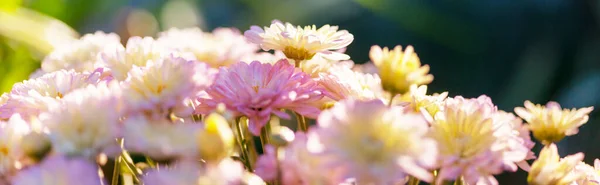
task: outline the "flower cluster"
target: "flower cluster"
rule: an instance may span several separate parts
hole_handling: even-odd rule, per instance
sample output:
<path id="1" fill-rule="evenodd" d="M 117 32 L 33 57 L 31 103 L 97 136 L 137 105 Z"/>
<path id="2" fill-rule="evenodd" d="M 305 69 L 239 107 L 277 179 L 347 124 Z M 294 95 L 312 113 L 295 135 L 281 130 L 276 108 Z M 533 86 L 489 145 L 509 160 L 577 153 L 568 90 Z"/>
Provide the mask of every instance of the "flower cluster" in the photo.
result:
<path id="1" fill-rule="evenodd" d="M 355 39 L 352 34 L 335 26 L 296 26 L 276 20 L 264 28 L 253 26 L 243 33 L 233 28 L 218 28 L 211 32 L 204 32 L 198 28 L 170 29 L 153 37 L 130 37 L 123 46 L 116 34 L 99 32 L 88 34 L 70 44 L 59 46 L 43 60 L 41 69 L 0 97 L 0 184 L 29 185 L 116 184 L 169 185 L 247 185 L 275 184 L 289 185 L 372 184 L 441 184 L 498 185 L 495 175 L 520 169 L 530 172 L 526 182 L 532 185 L 579 185 L 600 183 L 600 161 L 596 161 L 593 167 L 582 162 L 583 153 L 560 158 L 555 144 L 565 137 L 576 134 L 580 126 L 586 123 L 593 108 L 563 109 L 555 101 L 543 106 L 526 101 L 523 107 L 514 108 L 516 114 L 500 110 L 486 94 L 475 98 L 449 97 L 448 92 L 427 94 L 427 85 L 433 81 L 428 65 L 423 65 L 412 46 L 388 48 L 374 45 L 369 52 L 372 62 L 356 66 L 343 51 Z M 538 157 L 532 150 L 535 144 L 530 134 L 544 145 Z"/>

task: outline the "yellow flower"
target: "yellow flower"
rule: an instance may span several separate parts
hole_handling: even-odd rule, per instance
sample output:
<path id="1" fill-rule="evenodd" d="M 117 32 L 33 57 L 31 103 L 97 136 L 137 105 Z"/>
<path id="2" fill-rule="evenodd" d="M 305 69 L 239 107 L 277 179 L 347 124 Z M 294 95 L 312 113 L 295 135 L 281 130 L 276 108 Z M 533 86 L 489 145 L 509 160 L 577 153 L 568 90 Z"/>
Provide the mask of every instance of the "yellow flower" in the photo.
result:
<path id="1" fill-rule="evenodd" d="M 518 107 L 514 109 L 515 113 L 526 121 L 533 133 L 533 136 L 544 144 L 547 145 L 554 142 L 558 142 L 566 136 L 569 136 L 578 133 L 578 127 L 579 127 L 587 122 L 589 118 L 588 114 L 593 110 L 593 107 L 589 107 L 578 109 L 562 109 L 558 103 L 554 102 L 548 102 L 546 106 L 538 105 L 540 104 L 535 105 L 529 101 L 525 101 L 525 107 Z"/>
<path id="2" fill-rule="evenodd" d="M 298 26 L 296 27 L 289 23 L 283 23 L 275 19 L 270 26 L 263 29 L 257 26 L 252 26 L 250 30 L 247 30 L 244 34 L 249 41 L 259 45 L 264 50 L 280 50 L 290 59 L 298 61 L 308 60 L 312 58 L 315 54 L 320 53 L 325 55 L 330 59 L 345 60 L 349 59 L 349 56 L 332 50 L 336 50 L 344 48 L 350 44 L 354 39 L 353 35 L 344 30 L 338 31 L 338 27 L 336 26 L 325 25 L 318 29 L 317 29 L 315 25 L 302 27 Z"/>
<path id="3" fill-rule="evenodd" d="M 583 177 L 584 174 L 578 173 L 572 173 L 576 166 L 580 163 L 584 156 L 583 153 L 579 153 L 572 155 L 567 156 L 561 160 L 558 153 L 556 145 L 553 143 L 549 145 L 544 147 L 540 153 L 539 158 L 533 163 L 527 179 L 528 185 L 569 185 L 573 182 Z"/>
<path id="4" fill-rule="evenodd" d="M 212 113 L 206 117 L 204 127 L 197 136 L 199 146 L 200 154 L 203 159 L 207 161 L 219 161 L 224 158 L 228 156 L 232 150 L 234 146 L 234 137 L 233 132 L 229 126 L 228 121 L 222 116 L 216 113 Z"/>
<path id="5" fill-rule="evenodd" d="M 412 46 L 408 46 L 403 53 L 401 46 L 397 46 L 392 50 L 390 50 L 386 47 L 382 48 L 378 46 L 372 46 L 369 54 L 372 61 L 379 70 L 379 74 L 382 80 L 383 89 L 393 94 L 403 94 L 409 91 L 410 85 L 415 84 L 417 85 L 428 84 L 433 80 L 433 75 L 428 74 L 430 67 L 427 65 L 421 66 L 420 61 Z"/>
<path id="6" fill-rule="evenodd" d="M 438 112 L 442 109 L 444 100 L 448 97 L 448 92 L 444 92 L 440 94 L 436 93 L 430 95 L 426 95 L 427 91 L 427 85 L 422 85 L 418 86 L 414 84 L 410 86 L 410 91 L 403 96 L 400 97 L 402 101 L 411 103 L 407 106 L 416 112 L 420 112 L 425 111 L 432 117 Z"/>

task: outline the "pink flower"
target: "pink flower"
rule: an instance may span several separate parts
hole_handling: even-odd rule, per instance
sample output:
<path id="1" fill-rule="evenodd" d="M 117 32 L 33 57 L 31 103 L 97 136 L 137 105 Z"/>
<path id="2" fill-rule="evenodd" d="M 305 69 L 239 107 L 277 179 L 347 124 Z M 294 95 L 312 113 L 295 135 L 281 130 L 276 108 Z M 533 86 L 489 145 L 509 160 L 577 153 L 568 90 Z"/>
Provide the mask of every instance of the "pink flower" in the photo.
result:
<path id="1" fill-rule="evenodd" d="M 295 68 L 288 61 L 284 59 L 273 65 L 269 64 L 263 64 L 258 61 L 255 61 L 249 64 L 243 62 L 237 63 L 228 68 L 221 68 L 215 80 L 215 83 L 205 91 L 210 98 L 201 97 L 197 100 L 201 103 L 196 110 L 198 113 L 206 114 L 210 112 L 220 103 L 224 103 L 228 109 L 233 111 L 236 116 L 245 116 L 249 118 L 249 128 L 252 133 L 256 135 L 260 134 L 260 130 L 268 121 L 272 113 L 283 118 L 290 119 L 288 115 L 280 109 L 286 109 L 294 111 L 311 118 L 315 118 L 321 111 L 312 104 L 322 98 L 323 94 L 317 83 L 306 74 Z"/>
<path id="2" fill-rule="evenodd" d="M 81 159 L 69 158 L 61 156 L 53 156 L 43 161 L 40 165 L 26 169 L 20 172 L 13 180 L 13 185 L 99 185 L 104 184 L 98 174 L 98 169 L 97 165 Z"/>
<path id="3" fill-rule="evenodd" d="M 7 101 L 4 104 L 0 105 L 0 119 L 8 119 L 12 114 L 19 113 L 23 118 L 28 119 L 32 116 L 36 116 L 40 113 L 47 110 L 49 105 L 56 103 L 64 96 L 77 89 L 85 87 L 91 84 L 97 84 L 102 81 L 108 81 L 112 79 L 111 77 L 106 75 L 103 68 L 100 68 L 90 73 L 81 73 L 70 70 L 61 70 L 46 74 L 38 78 L 23 81 L 23 82 L 15 84 L 10 92 L 4 96 L 3 101 Z"/>

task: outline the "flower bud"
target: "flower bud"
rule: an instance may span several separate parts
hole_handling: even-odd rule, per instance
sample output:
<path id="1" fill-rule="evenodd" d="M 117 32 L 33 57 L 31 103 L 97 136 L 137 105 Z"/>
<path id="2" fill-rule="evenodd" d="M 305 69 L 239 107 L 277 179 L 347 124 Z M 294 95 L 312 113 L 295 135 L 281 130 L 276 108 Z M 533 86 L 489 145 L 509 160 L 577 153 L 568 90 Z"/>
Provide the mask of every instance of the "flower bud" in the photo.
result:
<path id="1" fill-rule="evenodd" d="M 36 161 L 40 161 L 41 160 L 50 152 L 51 148 L 51 143 L 49 138 L 47 134 L 42 133 L 32 132 L 23 137 L 21 142 L 22 148 L 23 151 L 25 155 Z"/>
<path id="2" fill-rule="evenodd" d="M 233 132 L 229 126 L 228 121 L 222 116 L 216 113 L 212 113 L 206 117 L 204 124 L 204 128 L 198 133 L 197 138 L 199 145 L 199 152 L 201 156 L 204 160 L 208 162 L 213 161 L 218 161 L 228 156 L 232 150 L 234 146 L 234 136 Z"/>

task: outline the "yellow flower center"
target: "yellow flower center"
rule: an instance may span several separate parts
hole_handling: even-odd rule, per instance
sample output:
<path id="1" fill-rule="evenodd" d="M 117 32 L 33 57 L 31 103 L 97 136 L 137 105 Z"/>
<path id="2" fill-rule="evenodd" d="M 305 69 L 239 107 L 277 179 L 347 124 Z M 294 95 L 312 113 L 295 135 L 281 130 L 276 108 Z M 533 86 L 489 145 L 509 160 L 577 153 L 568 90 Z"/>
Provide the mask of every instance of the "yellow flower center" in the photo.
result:
<path id="1" fill-rule="evenodd" d="M 259 87 L 260 86 L 254 86 L 252 87 L 255 92 L 258 93 Z"/>
<path id="2" fill-rule="evenodd" d="M 8 155 L 9 152 L 7 147 L 4 146 L 0 146 L 0 154 L 5 156 Z"/>
<path id="3" fill-rule="evenodd" d="M 315 54 L 316 53 L 312 53 L 307 50 L 303 48 L 297 48 L 289 46 L 285 47 L 284 51 L 283 51 L 287 58 L 293 59 L 296 60 L 308 60 L 312 58 Z"/>

